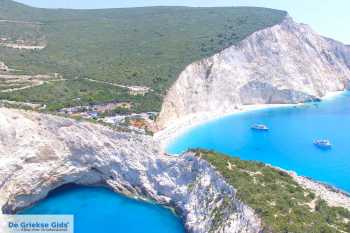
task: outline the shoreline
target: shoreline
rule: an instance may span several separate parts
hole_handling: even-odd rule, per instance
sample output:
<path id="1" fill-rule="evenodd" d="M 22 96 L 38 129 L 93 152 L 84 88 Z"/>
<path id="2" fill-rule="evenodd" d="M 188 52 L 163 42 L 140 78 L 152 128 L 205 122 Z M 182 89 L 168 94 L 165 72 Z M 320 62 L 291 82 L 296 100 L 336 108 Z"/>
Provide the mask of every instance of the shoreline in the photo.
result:
<path id="1" fill-rule="evenodd" d="M 310 103 L 298 103 L 296 104 L 267 104 L 245 105 L 241 106 L 234 111 L 226 113 L 217 113 L 207 112 L 192 114 L 182 119 L 177 121 L 170 125 L 166 128 L 159 131 L 155 133 L 153 137 L 160 145 L 161 150 L 166 153 L 166 148 L 177 138 L 189 131 L 204 124 L 221 119 L 227 117 L 240 114 L 244 114 L 250 112 L 265 110 L 267 109 L 284 108 L 304 106 Z M 326 93 L 323 97 L 320 98 L 320 102 L 327 101 L 331 100 L 338 97 L 348 91 L 344 90 L 342 91 L 335 91 Z"/>
<path id="2" fill-rule="evenodd" d="M 201 125 L 214 121 L 227 117 L 240 114 L 268 109 L 281 108 L 285 108 L 289 107 L 300 106 L 304 104 L 302 103 L 300 104 L 268 104 L 248 105 L 242 106 L 234 111 L 222 114 L 212 113 L 206 112 L 194 114 L 188 116 L 172 124 L 168 127 L 154 134 L 154 139 L 159 142 L 163 151 L 165 151 L 167 146 L 174 140 L 183 134 Z"/>
<path id="3" fill-rule="evenodd" d="M 321 181 L 316 180 L 310 177 L 306 177 L 301 175 L 298 175 L 295 171 L 289 170 L 284 169 L 279 167 L 268 164 L 265 165 L 275 169 L 285 172 L 292 177 L 294 181 L 304 188 L 313 191 L 317 197 L 327 202 L 328 205 L 332 207 L 342 207 L 346 209 L 350 210 L 350 195 L 349 193 L 330 184 L 325 183 Z"/>
<path id="4" fill-rule="evenodd" d="M 332 185 L 318 181 L 308 177 L 301 176 L 293 172 L 290 172 L 289 175 L 301 186 L 306 189 L 308 189 L 314 192 L 321 199 L 327 202 L 329 206 L 334 207 L 342 207 L 346 209 L 350 210 L 350 196 L 347 192 Z"/>
<path id="5" fill-rule="evenodd" d="M 267 109 L 295 107 L 307 105 L 309 103 L 300 103 L 296 104 L 276 104 L 270 105 L 268 104 L 244 106 L 236 111 L 225 114 L 217 114 L 209 113 L 195 114 L 173 124 L 169 127 L 156 133 L 153 138 L 160 144 L 161 149 L 167 155 L 166 147 L 183 134 L 203 124 L 234 115 L 263 110 Z M 287 170 L 267 164 L 267 165 L 279 170 L 284 171 L 292 177 L 298 184 L 304 188 L 312 191 L 321 199 L 325 200 L 329 206 L 338 207 L 343 207 L 346 209 L 350 210 L 350 195 L 349 193 L 334 186 L 333 185 L 324 183 L 305 176 L 299 175 L 294 170 Z M 321 98 L 321 102 L 334 99 L 347 92 L 347 90 L 342 91 L 330 92 Z"/>

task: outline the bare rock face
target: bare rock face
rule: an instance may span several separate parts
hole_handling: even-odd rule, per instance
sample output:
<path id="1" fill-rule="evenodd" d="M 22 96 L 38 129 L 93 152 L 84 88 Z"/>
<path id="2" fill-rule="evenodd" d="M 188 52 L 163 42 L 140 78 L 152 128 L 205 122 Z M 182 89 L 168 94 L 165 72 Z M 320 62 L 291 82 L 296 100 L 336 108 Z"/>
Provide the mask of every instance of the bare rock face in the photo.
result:
<path id="1" fill-rule="evenodd" d="M 206 162 L 189 153 L 179 157 L 164 156 L 158 149 L 158 145 L 150 137 L 117 132 L 101 126 L 37 113 L 0 108 L 0 205 L 3 213 L 12 213 L 29 206 L 46 197 L 50 191 L 65 184 L 72 183 L 87 185 L 105 185 L 120 193 L 147 199 L 175 208 L 181 216 L 188 232 L 202 233 L 206 232 L 235 233 L 252 233 L 261 231 L 261 222 L 252 209 L 241 202 L 236 197 L 236 190 L 225 182 L 223 178 Z M 219 223 L 215 216 L 220 213 Z"/>
<path id="2" fill-rule="evenodd" d="M 283 104 L 304 102 L 318 99 L 329 92 L 343 90 L 350 87 L 350 47 L 330 39 L 319 36 L 309 26 L 296 23 L 288 16 L 281 24 L 256 32 L 235 46 L 230 47 L 218 54 L 190 65 L 181 73 L 178 79 L 169 91 L 164 101 L 158 121 L 159 126 L 163 128 L 174 122 L 194 114 L 206 114 L 210 113 L 225 114 L 232 112 L 243 105 L 262 104 Z"/>

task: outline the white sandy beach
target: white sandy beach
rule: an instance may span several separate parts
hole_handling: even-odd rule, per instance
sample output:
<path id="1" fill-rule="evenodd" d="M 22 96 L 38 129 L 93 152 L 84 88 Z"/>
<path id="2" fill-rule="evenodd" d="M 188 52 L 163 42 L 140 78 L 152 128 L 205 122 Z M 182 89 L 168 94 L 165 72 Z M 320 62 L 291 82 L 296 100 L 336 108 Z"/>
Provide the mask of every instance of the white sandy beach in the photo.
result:
<path id="1" fill-rule="evenodd" d="M 225 114 L 218 114 L 210 112 L 206 112 L 190 115 L 178 121 L 174 122 L 167 128 L 155 133 L 154 138 L 156 140 L 160 143 L 163 150 L 165 151 L 167 146 L 175 139 L 191 129 L 203 124 L 229 116 L 255 111 L 267 109 L 278 108 L 283 108 L 301 106 L 305 105 L 303 102 L 298 104 L 268 104 L 248 105 L 242 106 L 234 112 L 230 112 Z M 345 92 L 343 91 L 336 91 L 334 92 L 330 92 L 320 99 L 324 100 L 330 100 L 339 96 Z"/>
<path id="2" fill-rule="evenodd" d="M 154 136 L 154 138 L 161 143 L 162 149 L 166 149 L 167 145 L 173 141 L 173 140 L 191 129 L 203 124 L 229 116 L 237 114 L 241 114 L 249 112 L 272 108 L 291 107 L 297 105 L 289 104 L 275 104 L 271 105 L 265 104 L 259 105 L 249 105 L 241 107 L 235 111 L 224 114 L 218 114 L 214 113 L 206 112 L 195 114 L 190 115 L 178 121 L 174 122 L 168 127 L 158 132 Z"/>

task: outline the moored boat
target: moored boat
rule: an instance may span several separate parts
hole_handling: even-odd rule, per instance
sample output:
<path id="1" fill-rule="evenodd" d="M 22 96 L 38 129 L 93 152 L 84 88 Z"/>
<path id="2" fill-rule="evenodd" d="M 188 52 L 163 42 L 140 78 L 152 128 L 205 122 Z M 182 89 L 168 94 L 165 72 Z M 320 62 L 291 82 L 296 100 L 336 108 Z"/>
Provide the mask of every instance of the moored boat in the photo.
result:
<path id="1" fill-rule="evenodd" d="M 260 124 L 255 124 L 251 126 L 252 131 L 253 130 L 264 131 L 268 131 L 269 129 L 266 125 Z"/>
<path id="2" fill-rule="evenodd" d="M 320 148 L 329 149 L 333 146 L 332 145 L 330 141 L 326 139 L 318 139 L 320 140 L 315 140 L 314 143 L 314 145 Z"/>

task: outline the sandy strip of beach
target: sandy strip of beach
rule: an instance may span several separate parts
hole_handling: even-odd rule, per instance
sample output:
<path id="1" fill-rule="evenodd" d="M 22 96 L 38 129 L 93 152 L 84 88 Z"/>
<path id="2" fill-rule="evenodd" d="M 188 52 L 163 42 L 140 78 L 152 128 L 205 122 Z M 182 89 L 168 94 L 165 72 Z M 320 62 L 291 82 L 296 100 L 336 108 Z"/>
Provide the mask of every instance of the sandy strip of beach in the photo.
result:
<path id="1" fill-rule="evenodd" d="M 186 117 L 180 120 L 176 121 L 171 124 L 166 128 L 154 134 L 154 139 L 159 142 L 163 150 L 167 149 L 166 148 L 172 141 L 186 132 L 200 125 L 229 116 L 239 114 L 266 109 L 279 108 L 294 107 L 306 105 L 303 103 L 298 104 L 268 104 L 246 105 L 242 106 L 234 111 L 223 114 L 221 113 L 205 112 L 193 114 Z M 322 96 L 322 101 L 329 100 L 335 98 L 344 93 L 344 91 L 336 91 L 334 92 L 328 92 L 323 98 Z"/>
<path id="2" fill-rule="evenodd" d="M 266 109 L 275 108 L 287 107 L 298 106 L 295 104 L 262 104 L 258 105 L 249 105 L 243 106 L 239 108 L 234 111 L 223 114 L 221 113 L 205 112 L 193 114 L 186 117 L 171 124 L 166 128 L 154 134 L 154 139 L 160 142 L 163 149 L 165 150 L 166 146 L 170 144 L 172 141 L 186 132 L 200 125 L 222 118 L 234 115 L 239 114 Z"/>

